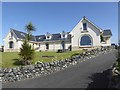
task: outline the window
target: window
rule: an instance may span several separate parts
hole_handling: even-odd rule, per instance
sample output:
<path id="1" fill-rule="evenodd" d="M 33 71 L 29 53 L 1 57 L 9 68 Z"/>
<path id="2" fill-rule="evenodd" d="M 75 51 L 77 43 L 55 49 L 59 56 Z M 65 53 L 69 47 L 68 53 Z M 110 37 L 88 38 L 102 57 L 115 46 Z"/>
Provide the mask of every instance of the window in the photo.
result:
<path id="1" fill-rule="evenodd" d="M 46 44 L 46 48 L 48 51 L 49 47 L 49 44 L 47 42 Z"/>
<path id="2" fill-rule="evenodd" d="M 63 34 L 63 38 L 65 38 L 65 34 Z"/>
<path id="3" fill-rule="evenodd" d="M 92 45 L 92 41 L 90 37 L 90 36 L 85 35 L 81 37 L 80 44 L 81 46 L 88 45 Z"/>
<path id="4" fill-rule="evenodd" d="M 41 39 L 41 37 L 37 38 L 40 39 Z"/>
<path id="5" fill-rule="evenodd" d="M 9 48 L 13 48 L 13 41 L 10 41 L 9 44 Z"/>
<path id="6" fill-rule="evenodd" d="M 32 48 L 34 48 L 34 44 L 33 42 Z"/>
<path id="7" fill-rule="evenodd" d="M 21 33 L 20 32 L 21 36 L 25 37 L 25 34 Z"/>
<path id="8" fill-rule="evenodd" d="M 9 37 L 9 40 L 13 39 L 13 34 L 12 31 Z"/>
<path id="9" fill-rule="evenodd" d="M 46 38 L 47 39 L 51 39 L 52 35 L 52 33 L 51 35 L 48 31 L 46 35 L 45 34 Z"/>
<path id="10" fill-rule="evenodd" d="M 11 39 L 13 37 L 13 33 L 11 31 Z"/>
<path id="11" fill-rule="evenodd" d="M 83 23 L 83 30 L 87 30 L 87 23 Z"/>
<path id="12" fill-rule="evenodd" d="M 67 32 L 63 31 L 62 31 L 61 35 L 61 39 L 62 37 L 63 39 L 67 37 Z"/>
<path id="13" fill-rule="evenodd" d="M 47 36 L 47 39 L 49 39 L 49 36 Z"/>

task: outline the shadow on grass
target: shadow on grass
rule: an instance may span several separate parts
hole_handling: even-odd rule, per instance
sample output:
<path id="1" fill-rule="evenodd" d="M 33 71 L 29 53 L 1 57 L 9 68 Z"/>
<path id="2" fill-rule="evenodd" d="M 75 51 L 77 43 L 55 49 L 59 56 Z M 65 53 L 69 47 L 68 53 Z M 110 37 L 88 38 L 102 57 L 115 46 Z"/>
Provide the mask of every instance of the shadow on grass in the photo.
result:
<path id="1" fill-rule="evenodd" d="M 22 65 L 21 61 L 18 60 L 20 59 L 13 59 L 14 62 L 13 65 L 20 66 Z"/>
<path id="2" fill-rule="evenodd" d="M 86 90 L 88 90 L 92 88 L 108 88 L 109 81 L 110 69 L 109 69 L 107 70 L 106 70 L 101 73 L 96 73 L 89 77 L 92 81 L 92 82 L 88 84 L 88 86 Z"/>

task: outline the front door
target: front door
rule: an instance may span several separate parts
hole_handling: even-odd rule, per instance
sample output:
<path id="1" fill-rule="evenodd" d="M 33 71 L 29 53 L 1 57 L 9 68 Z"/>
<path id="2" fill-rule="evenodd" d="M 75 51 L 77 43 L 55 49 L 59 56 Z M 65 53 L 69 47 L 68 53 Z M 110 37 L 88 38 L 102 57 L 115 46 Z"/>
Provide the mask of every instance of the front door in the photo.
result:
<path id="1" fill-rule="evenodd" d="M 46 49 L 49 50 L 49 45 L 50 44 L 46 43 Z"/>

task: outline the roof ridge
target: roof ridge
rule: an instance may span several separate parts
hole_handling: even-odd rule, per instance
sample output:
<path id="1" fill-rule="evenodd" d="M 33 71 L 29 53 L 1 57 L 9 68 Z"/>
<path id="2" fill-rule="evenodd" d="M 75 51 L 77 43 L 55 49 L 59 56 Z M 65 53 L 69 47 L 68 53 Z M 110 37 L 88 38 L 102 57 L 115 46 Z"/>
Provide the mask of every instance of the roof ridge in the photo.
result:
<path id="1" fill-rule="evenodd" d="M 12 28 L 9 29 L 22 33 L 26 34 L 28 34 L 22 31 L 17 30 Z M 43 34 L 39 35 L 31 35 L 36 37 L 37 36 L 42 36 L 43 35 L 44 36 L 46 34 Z M 59 34 L 61 33 L 54 33 L 51 35 Z M 71 32 L 67 32 L 65 33 L 69 33 Z"/>

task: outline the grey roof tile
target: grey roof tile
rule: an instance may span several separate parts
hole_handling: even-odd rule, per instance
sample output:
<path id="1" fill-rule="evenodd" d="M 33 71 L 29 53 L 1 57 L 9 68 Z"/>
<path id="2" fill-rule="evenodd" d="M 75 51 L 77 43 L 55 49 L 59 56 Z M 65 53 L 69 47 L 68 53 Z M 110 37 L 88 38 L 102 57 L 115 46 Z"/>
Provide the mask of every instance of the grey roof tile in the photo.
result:
<path id="1" fill-rule="evenodd" d="M 25 38 L 27 34 L 23 32 L 13 29 L 10 29 L 16 34 L 17 38 L 21 39 L 25 39 Z M 31 41 L 35 41 L 35 36 L 32 35 Z"/>
<path id="2" fill-rule="evenodd" d="M 33 36 L 32 34 L 32 38 L 31 41 L 35 41 L 39 42 L 46 41 L 54 41 L 61 40 L 62 42 L 62 40 L 70 42 L 71 40 L 71 34 L 70 36 L 69 32 L 66 33 L 68 34 L 67 38 L 61 38 L 61 34 L 60 33 L 54 34 L 50 34 L 52 35 L 51 39 L 46 39 L 46 36 L 45 35 L 41 35 Z M 27 34 L 23 32 L 13 29 L 10 29 L 16 34 L 17 38 L 24 39 L 25 39 L 25 37 Z"/>

